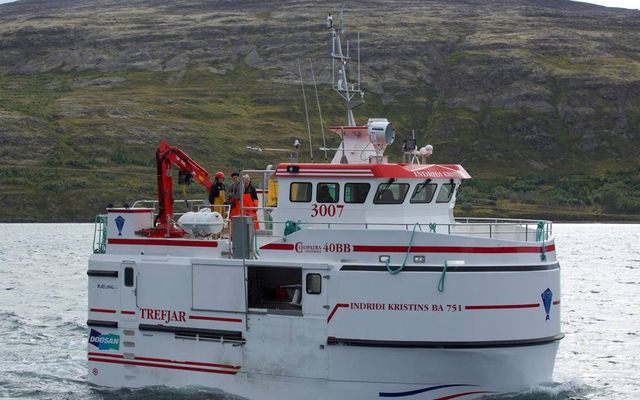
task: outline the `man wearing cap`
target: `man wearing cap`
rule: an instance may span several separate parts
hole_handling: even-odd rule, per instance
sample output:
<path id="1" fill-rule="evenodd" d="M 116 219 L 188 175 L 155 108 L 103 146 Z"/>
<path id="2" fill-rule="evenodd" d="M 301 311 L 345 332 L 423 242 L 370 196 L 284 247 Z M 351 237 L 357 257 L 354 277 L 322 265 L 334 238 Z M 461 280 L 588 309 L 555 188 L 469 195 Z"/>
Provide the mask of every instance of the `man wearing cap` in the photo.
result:
<path id="1" fill-rule="evenodd" d="M 231 204 L 230 217 L 241 215 L 240 214 L 240 188 L 239 173 L 234 171 L 231 175 L 232 184 L 231 182 L 230 187 L 228 193 L 228 204 Z"/>

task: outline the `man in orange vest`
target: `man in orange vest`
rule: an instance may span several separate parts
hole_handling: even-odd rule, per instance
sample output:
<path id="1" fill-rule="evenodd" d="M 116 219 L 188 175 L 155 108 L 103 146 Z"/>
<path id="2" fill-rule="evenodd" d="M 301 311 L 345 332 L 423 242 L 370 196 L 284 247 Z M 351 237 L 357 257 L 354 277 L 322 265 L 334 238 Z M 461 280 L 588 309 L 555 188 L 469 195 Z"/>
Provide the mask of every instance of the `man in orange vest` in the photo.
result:
<path id="1" fill-rule="evenodd" d="M 257 210 L 255 207 L 258 207 L 259 204 L 258 199 L 257 192 L 254 186 L 252 185 L 250 176 L 246 173 L 243 177 L 244 187 L 243 204 L 245 208 L 245 216 L 250 216 L 254 223 L 256 231 L 259 229 L 259 224 L 257 216 Z M 246 207 L 254 207 L 253 209 L 246 209 Z"/>

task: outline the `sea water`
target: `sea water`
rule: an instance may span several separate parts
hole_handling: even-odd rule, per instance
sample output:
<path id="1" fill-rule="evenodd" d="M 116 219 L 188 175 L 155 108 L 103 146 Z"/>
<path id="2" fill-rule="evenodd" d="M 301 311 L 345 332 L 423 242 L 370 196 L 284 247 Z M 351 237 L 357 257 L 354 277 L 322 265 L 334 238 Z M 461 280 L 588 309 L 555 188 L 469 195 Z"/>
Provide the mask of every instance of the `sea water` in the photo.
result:
<path id="1" fill-rule="evenodd" d="M 87 318 L 87 260 L 92 251 L 93 224 L 0 224 L 0 397 L 30 399 L 208 399 L 217 400 L 234 398 L 203 388 L 173 389 L 158 387 L 135 390 L 97 388 L 88 385 L 86 380 Z M 640 225 L 624 224 L 555 224 L 556 246 L 562 274 L 562 329 L 566 336 L 561 342 L 552 385 L 533 388 L 526 392 L 496 397 L 515 399 L 640 399 Z"/>

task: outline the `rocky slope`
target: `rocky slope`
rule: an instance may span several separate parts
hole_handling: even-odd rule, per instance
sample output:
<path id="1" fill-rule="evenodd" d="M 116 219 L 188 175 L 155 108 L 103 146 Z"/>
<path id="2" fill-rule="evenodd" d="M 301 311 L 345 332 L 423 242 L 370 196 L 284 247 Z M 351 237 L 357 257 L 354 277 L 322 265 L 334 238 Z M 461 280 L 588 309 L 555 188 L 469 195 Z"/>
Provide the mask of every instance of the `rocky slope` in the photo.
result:
<path id="1" fill-rule="evenodd" d="M 339 124 L 343 117 L 340 104 L 330 92 L 329 34 L 323 25 L 327 12 L 337 11 L 340 3 L 319 5 L 312 1 L 96 0 L 23 0 L 0 7 L 0 220 L 86 220 L 110 202 L 154 197 L 153 151 L 159 140 L 165 137 L 188 151 L 208 168 L 262 167 L 268 162 L 276 162 L 277 155 L 246 153 L 246 144 L 289 146 L 294 137 L 306 138 L 296 59 L 302 60 L 303 72 L 310 81 L 309 59 L 313 61 L 327 123 Z M 402 1 L 350 1 L 345 9 L 349 37 L 361 34 L 363 87 L 368 93 L 366 105 L 356 111 L 359 118 L 389 115 L 404 138 L 414 129 L 420 143 L 430 142 L 436 149 L 434 162 L 462 162 L 473 175 L 489 183 L 473 183 L 463 195 L 465 211 L 477 214 L 532 215 L 551 208 L 569 218 L 637 218 L 640 207 L 640 157 L 636 156 L 640 138 L 640 12 L 559 0 L 468 1 L 406 0 Z M 313 114 L 316 146 L 320 145 L 319 120 Z M 391 148 L 392 158 L 399 159 L 399 148 Z"/>

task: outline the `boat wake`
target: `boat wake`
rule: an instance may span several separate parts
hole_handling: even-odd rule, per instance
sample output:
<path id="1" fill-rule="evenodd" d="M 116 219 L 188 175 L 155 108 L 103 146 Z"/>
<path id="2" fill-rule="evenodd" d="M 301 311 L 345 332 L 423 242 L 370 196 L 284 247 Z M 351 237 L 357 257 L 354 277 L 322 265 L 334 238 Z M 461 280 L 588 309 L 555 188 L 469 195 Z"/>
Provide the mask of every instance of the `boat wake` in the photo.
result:
<path id="1" fill-rule="evenodd" d="M 588 394 L 593 394 L 594 389 L 578 379 L 574 379 L 565 382 L 542 386 L 535 386 L 526 391 L 515 393 L 509 393 L 487 397 L 488 400 L 508 399 L 511 400 L 551 400 L 564 399 L 579 400 L 586 399 Z"/>

